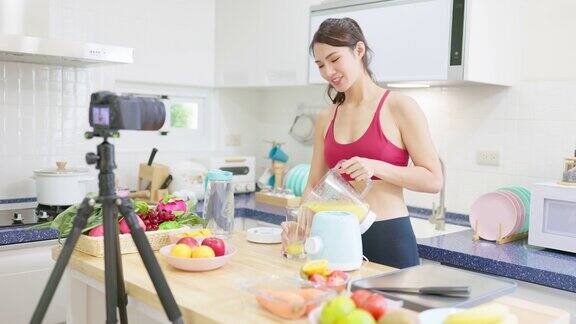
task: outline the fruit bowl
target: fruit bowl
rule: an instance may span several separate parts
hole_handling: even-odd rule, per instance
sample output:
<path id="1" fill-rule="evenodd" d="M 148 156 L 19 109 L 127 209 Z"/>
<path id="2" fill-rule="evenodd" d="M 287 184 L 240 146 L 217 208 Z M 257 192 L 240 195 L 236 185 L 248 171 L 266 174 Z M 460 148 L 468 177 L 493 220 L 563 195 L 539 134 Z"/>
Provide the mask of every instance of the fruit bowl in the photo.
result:
<path id="1" fill-rule="evenodd" d="M 159 252 L 170 265 L 178 269 L 188 271 L 196 271 L 194 272 L 214 270 L 221 267 L 229 261 L 237 251 L 237 249 L 231 245 L 227 245 L 226 248 L 225 255 L 207 258 L 189 258 L 172 256 L 170 253 L 175 244 L 171 244 L 161 248 Z"/>

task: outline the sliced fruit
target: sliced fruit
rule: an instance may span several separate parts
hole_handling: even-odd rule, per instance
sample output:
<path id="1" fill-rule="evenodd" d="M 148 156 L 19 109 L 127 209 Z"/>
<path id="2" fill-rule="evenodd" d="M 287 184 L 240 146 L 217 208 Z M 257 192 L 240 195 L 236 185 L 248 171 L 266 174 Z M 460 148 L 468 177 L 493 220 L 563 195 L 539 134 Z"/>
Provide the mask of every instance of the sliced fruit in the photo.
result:
<path id="1" fill-rule="evenodd" d="M 284 291 L 266 290 L 263 294 L 256 297 L 257 302 L 265 309 L 274 314 L 286 319 L 297 319 L 305 315 L 307 309 L 304 305 L 305 301 L 304 297 L 296 293 Z"/>
<path id="2" fill-rule="evenodd" d="M 319 303 L 321 302 L 320 299 L 326 292 L 319 289 L 311 288 L 303 288 L 305 289 L 300 289 L 298 290 L 298 294 L 304 298 L 307 304 L 305 313 L 307 314 L 313 309 L 318 306 Z"/>
<path id="3" fill-rule="evenodd" d="M 324 275 L 325 272 L 328 271 L 328 261 L 324 259 L 320 260 L 314 260 L 306 262 L 302 268 L 302 272 L 307 275 L 310 276 L 314 274 L 317 274 Z"/>
<path id="4" fill-rule="evenodd" d="M 508 307 L 498 304 L 488 304 L 472 308 L 453 314 L 449 315 L 444 322 L 444 324 L 486 324 L 499 323 L 506 318 L 509 313 Z"/>

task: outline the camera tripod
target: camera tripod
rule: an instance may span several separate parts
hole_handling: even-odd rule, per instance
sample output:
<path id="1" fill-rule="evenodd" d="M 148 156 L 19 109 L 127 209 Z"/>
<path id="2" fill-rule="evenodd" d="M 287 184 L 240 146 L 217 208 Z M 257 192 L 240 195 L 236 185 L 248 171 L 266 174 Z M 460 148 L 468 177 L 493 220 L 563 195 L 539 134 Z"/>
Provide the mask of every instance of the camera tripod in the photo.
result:
<path id="1" fill-rule="evenodd" d="M 119 211 L 125 218 L 130 228 L 132 237 L 148 273 L 158 294 L 165 312 L 172 323 L 183 323 L 181 314 L 160 267 L 149 244 L 143 229 L 139 225 L 132 204 L 128 198 L 119 198 L 115 192 L 115 177 L 113 171 L 116 167 L 114 160 L 114 146 L 107 141 L 108 137 L 116 137 L 118 133 L 105 130 L 86 133 L 86 138 L 91 138 L 95 136 L 102 137 L 103 141 L 97 148 L 98 154 L 86 153 L 86 163 L 91 164 L 96 164 L 96 168 L 100 170 L 99 175 L 99 196 L 93 199 L 85 198 L 79 208 L 73 224 L 73 228 L 62 249 L 36 308 L 30 323 L 35 324 L 40 324 L 43 319 L 71 256 L 75 246 L 84 228 L 96 202 L 102 203 L 103 213 L 104 240 L 105 284 L 106 308 L 106 324 L 117 323 L 117 314 L 116 310 L 118 307 L 121 323 L 128 323 L 126 307 L 128 301 L 124 283 L 118 234 L 117 215 Z"/>

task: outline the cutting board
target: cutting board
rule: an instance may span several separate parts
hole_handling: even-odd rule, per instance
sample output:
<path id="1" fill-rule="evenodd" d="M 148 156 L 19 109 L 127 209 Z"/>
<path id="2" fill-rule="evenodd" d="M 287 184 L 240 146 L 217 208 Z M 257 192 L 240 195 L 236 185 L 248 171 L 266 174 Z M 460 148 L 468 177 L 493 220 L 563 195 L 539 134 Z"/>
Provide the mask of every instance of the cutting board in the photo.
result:
<path id="1" fill-rule="evenodd" d="M 471 290 L 470 296 L 464 298 L 389 292 L 378 292 L 394 300 L 404 300 L 404 307 L 417 311 L 421 311 L 433 308 L 450 307 L 466 308 L 478 305 L 492 300 L 496 298 L 513 292 L 517 284 L 512 280 L 497 278 L 436 264 L 426 264 L 398 270 L 357 280 L 352 283 L 352 290 L 359 289 L 369 289 L 373 287 L 414 287 L 418 288 L 428 286 L 469 286 Z"/>

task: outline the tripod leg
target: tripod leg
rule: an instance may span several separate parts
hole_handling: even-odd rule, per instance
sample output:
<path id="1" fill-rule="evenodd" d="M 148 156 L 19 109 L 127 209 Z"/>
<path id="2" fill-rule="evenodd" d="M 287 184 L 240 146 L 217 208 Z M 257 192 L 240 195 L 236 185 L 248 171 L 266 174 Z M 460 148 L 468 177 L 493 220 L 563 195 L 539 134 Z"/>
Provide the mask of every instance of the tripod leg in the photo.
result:
<path id="1" fill-rule="evenodd" d="M 181 313 L 177 305 L 155 256 L 154 253 L 149 244 L 143 229 L 139 225 L 137 218 L 138 217 L 134 212 L 132 203 L 124 197 L 119 205 L 119 209 L 121 213 L 126 219 L 131 230 L 131 234 L 144 264 L 150 277 L 165 311 L 169 319 L 173 323 L 183 323 Z"/>
<path id="2" fill-rule="evenodd" d="M 118 210 L 116 205 L 104 199 L 102 202 L 103 206 L 104 241 L 104 253 L 105 275 L 106 316 L 107 320 L 106 321 L 107 324 L 117 324 L 117 319 L 118 288 L 119 282 L 118 283 L 117 264 L 118 260 L 117 253 L 118 235 L 117 214 Z"/>
<path id="3" fill-rule="evenodd" d="M 30 323 L 33 324 L 40 324 L 44 317 L 50 303 L 56 290 L 66 267 L 73 252 L 75 246 L 87 222 L 88 216 L 92 213 L 94 201 L 86 197 L 81 204 L 74 221 L 72 230 L 69 236 L 66 240 L 44 290 L 40 298 Z"/>
<path id="4" fill-rule="evenodd" d="M 115 241 L 114 244 L 116 247 L 116 256 L 117 278 L 117 282 L 118 292 L 117 290 L 118 298 L 117 304 L 119 311 L 120 323 L 124 324 L 128 324 L 127 312 L 126 307 L 128 302 L 124 283 L 122 262 L 119 242 L 118 229 L 117 229 L 116 233 L 114 237 Z"/>

